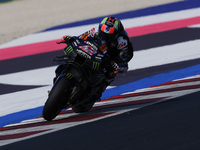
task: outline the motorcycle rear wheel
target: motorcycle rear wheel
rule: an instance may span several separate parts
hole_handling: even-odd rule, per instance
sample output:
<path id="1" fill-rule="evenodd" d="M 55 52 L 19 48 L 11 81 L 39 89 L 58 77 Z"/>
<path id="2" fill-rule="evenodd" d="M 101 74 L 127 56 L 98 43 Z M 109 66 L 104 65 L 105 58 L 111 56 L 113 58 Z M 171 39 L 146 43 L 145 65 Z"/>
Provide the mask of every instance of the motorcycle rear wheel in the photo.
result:
<path id="1" fill-rule="evenodd" d="M 63 77 L 59 79 L 58 80 L 53 87 L 45 104 L 43 110 L 43 118 L 48 121 L 50 121 L 52 120 L 59 114 L 66 104 L 69 97 L 72 91 L 72 81 L 66 78 L 67 77 Z"/>

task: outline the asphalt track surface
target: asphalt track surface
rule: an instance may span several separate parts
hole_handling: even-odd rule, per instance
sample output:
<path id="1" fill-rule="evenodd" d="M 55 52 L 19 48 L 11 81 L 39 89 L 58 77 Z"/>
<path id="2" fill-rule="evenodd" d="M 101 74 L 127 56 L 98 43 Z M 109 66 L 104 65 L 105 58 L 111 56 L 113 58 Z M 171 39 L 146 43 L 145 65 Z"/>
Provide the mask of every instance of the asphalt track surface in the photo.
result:
<path id="1" fill-rule="evenodd" d="M 0 147 L 0 150 L 18 150 L 64 149 L 111 150 L 116 150 L 120 149 L 125 150 L 144 150 L 148 149 L 155 150 L 180 150 L 196 150 L 200 149 L 200 137 L 199 122 L 200 100 L 199 102 L 200 92 L 172 99 L 168 101 L 141 108 L 137 110 L 131 111 L 112 117 L 72 127 L 32 138 L 13 143 Z M 195 28 L 184 27 L 179 29 L 139 36 L 131 38 L 131 42 L 135 43 L 135 50 L 137 51 L 170 45 L 197 40 L 200 38 L 199 33 L 199 27 Z M 52 66 L 51 61 L 54 56 L 60 53 L 60 51 L 51 52 L 1 61 L 1 75 L 6 74 Z M 119 80 L 123 77 L 119 76 L 117 80 L 111 85 L 116 86 L 139 80 L 145 78 L 164 73 L 171 72 L 193 66 L 200 63 L 200 58 L 173 63 L 161 65 L 129 71 L 126 75 L 126 80 Z M 196 77 L 180 85 L 180 87 L 174 87 L 167 89 L 152 91 L 158 94 L 163 91 L 174 92 L 175 93 L 174 89 L 179 89 L 183 93 L 189 90 L 196 90 L 200 87 L 198 83 L 200 77 Z M 4 94 L 36 88 L 40 87 L 40 85 L 18 85 L 0 84 L 1 89 L 0 94 Z M 122 105 L 124 106 L 103 107 L 87 114 L 95 113 L 99 111 L 106 112 L 110 109 L 125 109 L 132 106 Z M 3 137 L 16 137 L 17 130 L 20 131 L 20 128 L 12 131 L 14 132 L 10 135 L 1 136 Z M 23 135 L 28 133 L 28 128 L 24 128 L 22 133 L 17 134 Z M 166 97 L 164 92 L 159 97 Z M 32 63 L 36 60 L 41 60 L 40 62 Z M 166 40 L 169 36 L 171 40 Z M 14 63 L 17 67 L 13 68 Z M 7 132 L 9 133 L 9 129 L 4 131 Z M 37 124 L 46 124 L 44 122 Z M 191 70 L 187 71 L 183 73 L 187 73 Z M 150 95 L 146 95 L 150 99 Z M 26 125 L 31 127 L 31 124 Z M 44 60 L 40 58 L 45 58 Z"/>
<path id="2" fill-rule="evenodd" d="M 200 113 L 200 100 L 199 102 L 200 92 L 192 94 L 149 106 L 133 111 L 132 111 L 119 115 L 90 123 L 77 126 L 41 136 L 22 141 L 4 146 L 0 148 L 2 150 L 13 150 L 18 149 L 31 150 L 46 149 L 50 150 L 57 149 L 70 149 L 105 150 L 144 150 L 148 149 L 155 150 L 198 150 L 200 147 L 200 132 L 199 128 L 200 120 L 199 121 Z"/>

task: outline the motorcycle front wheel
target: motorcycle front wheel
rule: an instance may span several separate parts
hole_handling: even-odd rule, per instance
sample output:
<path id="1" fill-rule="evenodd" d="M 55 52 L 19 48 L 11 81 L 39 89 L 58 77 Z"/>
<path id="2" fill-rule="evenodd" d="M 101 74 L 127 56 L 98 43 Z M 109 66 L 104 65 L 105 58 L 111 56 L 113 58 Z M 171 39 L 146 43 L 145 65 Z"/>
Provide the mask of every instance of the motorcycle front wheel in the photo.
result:
<path id="1" fill-rule="evenodd" d="M 59 114 L 66 104 L 69 97 L 72 91 L 72 80 L 65 78 L 67 77 L 63 77 L 58 79 L 53 87 L 45 104 L 43 110 L 43 118 L 48 121 L 50 121 L 52 120 Z"/>

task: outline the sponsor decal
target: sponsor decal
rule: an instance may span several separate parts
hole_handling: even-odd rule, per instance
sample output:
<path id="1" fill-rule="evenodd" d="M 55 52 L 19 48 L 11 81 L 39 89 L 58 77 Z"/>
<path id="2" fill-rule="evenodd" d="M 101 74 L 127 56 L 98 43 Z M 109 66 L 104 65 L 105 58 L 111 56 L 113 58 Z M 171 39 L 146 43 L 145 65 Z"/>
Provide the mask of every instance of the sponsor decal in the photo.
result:
<path id="1" fill-rule="evenodd" d="M 118 49 L 122 49 L 127 46 L 128 43 L 126 39 L 123 39 L 123 37 L 120 37 L 117 39 L 118 43 L 117 49 L 118 47 Z"/>
<path id="2" fill-rule="evenodd" d="M 85 43 L 91 46 L 96 50 L 98 49 L 96 45 L 88 41 L 86 42 Z"/>
<path id="3" fill-rule="evenodd" d="M 95 28 L 93 28 L 90 30 L 90 34 L 93 38 L 95 34 Z"/>
<path id="4" fill-rule="evenodd" d="M 87 59 L 91 59 L 91 56 L 90 56 L 85 52 L 81 50 L 78 49 L 77 52 L 78 54 L 86 58 Z"/>
<path id="5" fill-rule="evenodd" d="M 88 38 L 89 34 L 85 33 L 84 33 L 81 38 L 81 39 L 86 40 Z"/>
<path id="6" fill-rule="evenodd" d="M 103 44 L 99 47 L 100 51 L 103 51 L 101 52 L 106 53 L 107 47 L 107 45 L 105 43 Z"/>

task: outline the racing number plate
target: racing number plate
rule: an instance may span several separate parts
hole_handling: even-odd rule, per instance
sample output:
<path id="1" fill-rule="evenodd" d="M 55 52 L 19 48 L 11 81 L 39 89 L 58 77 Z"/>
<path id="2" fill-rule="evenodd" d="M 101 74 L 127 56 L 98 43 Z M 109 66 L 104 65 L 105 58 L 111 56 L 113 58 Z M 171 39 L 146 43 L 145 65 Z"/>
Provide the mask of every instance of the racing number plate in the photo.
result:
<path id="1" fill-rule="evenodd" d="M 92 46 L 86 45 L 82 46 L 77 47 L 79 48 L 91 56 L 95 55 L 97 53 L 97 49 L 96 51 Z"/>

